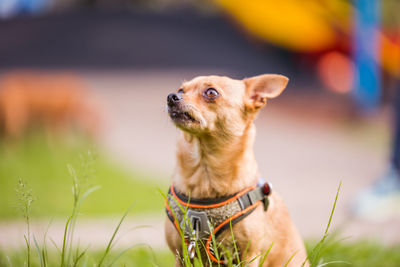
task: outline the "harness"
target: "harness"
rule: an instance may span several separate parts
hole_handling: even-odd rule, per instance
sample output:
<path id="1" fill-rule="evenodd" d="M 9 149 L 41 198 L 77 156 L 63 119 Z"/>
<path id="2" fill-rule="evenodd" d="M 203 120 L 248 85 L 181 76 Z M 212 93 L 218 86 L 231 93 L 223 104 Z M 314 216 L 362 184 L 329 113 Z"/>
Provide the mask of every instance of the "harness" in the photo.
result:
<path id="1" fill-rule="evenodd" d="M 170 186 L 165 204 L 167 216 L 179 232 L 184 234 L 185 241 L 188 246 L 188 252 L 191 259 L 196 255 L 195 245 L 200 243 L 205 244 L 204 248 L 210 259 L 215 262 L 220 263 L 224 263 L 213 255 L 212 240 L 213 236 L 216 238 L 225 230 L 242 220 L 254 211 L 258 205 L 263 204 L 266 211 L 269 203 L 268 196 L 272 190 L 270 184 L 261 179 L 257 186 L 250 187 L 232 195 L 216 198 L 209 198 L 197 199 L 191 198 L 177 191 L 173 185 Z"/>

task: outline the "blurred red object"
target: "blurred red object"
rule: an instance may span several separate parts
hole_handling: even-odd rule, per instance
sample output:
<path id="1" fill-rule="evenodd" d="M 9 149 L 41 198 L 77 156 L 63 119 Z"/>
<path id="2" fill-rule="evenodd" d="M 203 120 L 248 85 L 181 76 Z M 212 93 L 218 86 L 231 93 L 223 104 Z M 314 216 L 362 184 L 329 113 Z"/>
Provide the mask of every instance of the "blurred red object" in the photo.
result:
<path id="1" fill-rule="evenodd" d="M 347 56 L 341 53 L 337 52 L 330 52 L 323 55 L 319 60 L 317 67 L 318 73 L 321 80 L 328 89 L 337 93 L 347 93 L 351 91 L 353 87 L 354 83 L 353 76 L 354 78 L 354 65 L 351 59 Z"/>

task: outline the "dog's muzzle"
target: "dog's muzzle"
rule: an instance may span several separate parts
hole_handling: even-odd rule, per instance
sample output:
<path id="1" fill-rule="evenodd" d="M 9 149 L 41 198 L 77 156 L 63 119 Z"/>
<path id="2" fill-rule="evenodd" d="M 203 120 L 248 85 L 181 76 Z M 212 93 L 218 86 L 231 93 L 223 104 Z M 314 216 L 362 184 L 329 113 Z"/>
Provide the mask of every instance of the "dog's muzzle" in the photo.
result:
<path id="1" fill-rule="evenodd" d="M 172 93 L 167 96 L 167 101 L 168 107 L 173 107 L 177 105 L 183 98 L 179 95 L 180 94 Z"/>
<path id="2" fill-rule="evenodd" d="M 172 120 L 176 123 L 180 124 L 189 122 L 193 122 L 193 123 L 197 122 L 196 120 L 189 112 L 185 111 L 185 108 L 183 108 L 182 102 L 183 99 L 181 95 L 174 93 L 172 93 L 167 96 L 167 98 L 168 112 Z"/>

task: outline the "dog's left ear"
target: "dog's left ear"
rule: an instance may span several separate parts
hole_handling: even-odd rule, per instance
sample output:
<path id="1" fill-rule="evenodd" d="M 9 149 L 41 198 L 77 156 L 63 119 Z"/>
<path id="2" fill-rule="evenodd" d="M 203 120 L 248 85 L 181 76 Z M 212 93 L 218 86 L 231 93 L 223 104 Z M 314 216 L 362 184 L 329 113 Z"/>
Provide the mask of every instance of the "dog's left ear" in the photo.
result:
<path id="1" fill-rule="evenodd" d="M 256 76 L 244 79 L 243 81 L 246 87 L 246 105 L 251 109 L 256 111 L 266 105 L 267 99 L 274 98 L 280 95 L 285 88 L 289 80 L 288 78 L 282 75 L 274 74 L 266 74 L 262 75 Z"/>

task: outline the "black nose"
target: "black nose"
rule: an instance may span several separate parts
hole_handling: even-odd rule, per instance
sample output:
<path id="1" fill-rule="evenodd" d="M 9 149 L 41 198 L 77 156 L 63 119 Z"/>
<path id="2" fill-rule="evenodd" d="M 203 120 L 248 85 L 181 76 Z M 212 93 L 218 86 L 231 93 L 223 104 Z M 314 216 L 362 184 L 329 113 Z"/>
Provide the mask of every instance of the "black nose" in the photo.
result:
<path id="1" fill-rule="evenodd" d="M 173 105 L 177 103 L 182 100 L 182 97 L 179 95 L 175 93 L 172 93 L 167 96 L 167 101 L 168 105 L 172 106 Z"/>

